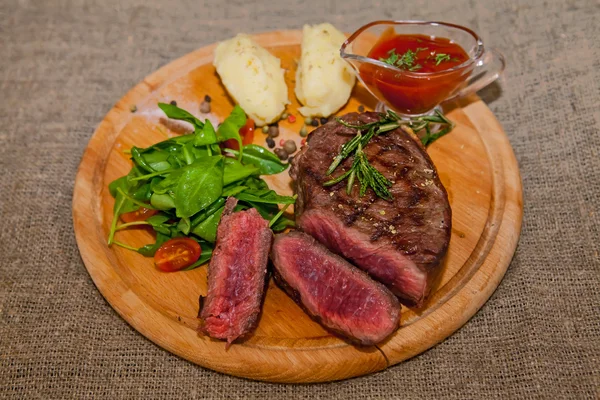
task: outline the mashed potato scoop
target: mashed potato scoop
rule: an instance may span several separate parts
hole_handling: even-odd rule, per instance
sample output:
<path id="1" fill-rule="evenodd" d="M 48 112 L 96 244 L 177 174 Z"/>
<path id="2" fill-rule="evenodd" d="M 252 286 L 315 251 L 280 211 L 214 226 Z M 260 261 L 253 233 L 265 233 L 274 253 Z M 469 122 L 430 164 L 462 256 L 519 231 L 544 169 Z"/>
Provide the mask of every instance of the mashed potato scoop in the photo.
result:
<path id="1" fill-rule="evenodd" d="M 234 100 L 243 108 L 247 115 L 255 121 L 256 125 L 261 126 L 269 124 L 278 120 L 288 103 L 288 92 L 284 77 L 284 71 L 280 65 L 280 60 L 258 44 L 245 34 L 239 34 L 233 38 L 220 43 L 215 50 L 214 65 L 225 87 Z"/>
<path id="2" fill-rule="evenodd" d="M 301 53 L 301 57 L 296 74 L 296 80 L 295 95 L 303 106 L 298 110 L 305 116 L 311 116 L 328 117 L 337 111 L 348 101 L 356 79 L 352 67 L 339 56 L 339 49 L 346 38 L 344 34 L 328 23 L 311 26 L 304 25 Z"/>

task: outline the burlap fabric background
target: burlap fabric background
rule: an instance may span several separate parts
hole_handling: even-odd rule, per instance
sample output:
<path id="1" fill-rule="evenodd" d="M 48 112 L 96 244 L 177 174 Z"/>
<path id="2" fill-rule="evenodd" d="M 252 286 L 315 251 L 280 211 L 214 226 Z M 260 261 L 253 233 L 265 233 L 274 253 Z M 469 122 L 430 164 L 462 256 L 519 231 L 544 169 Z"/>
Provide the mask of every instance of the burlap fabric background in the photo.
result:
<path id="1" fill-rule="evenodd" d="M 599 231 L 600 197 L 600 4 L 597 0 L 532 2 L 523 0 L 353 1 L 226 1 L 220 2 L 115 1 L 4 0 L 0 2 L 0 222 L 0 397 L 53 399 L 72 398 L 270 398 L 372 398 L 451 398 L 600 398 L 600 290 Z M 149 342 L 122 320 L 96 290 L 82 263 L 74 240 L 71 216 L 72 186 L 80 157 L 95 128 L 114 103 L 133 85 L 162 65 L 197 48 L 244 31 L 250 32 L 301 27 L 305 23 L 327 20 L 348 31 L 379 18 L 446 20 L 470 26 L 507 56 L 508 68 L 501 92 L 496 89 L 482 93 L 510 137 L 521 168 L 524 187 L 525 218 L 519 247 L 506 277 L 492 298 L 468 324 L 437 347 L 411 360 L 377 374 L 338 383 L 314 385 L 275 385 L 248 381 L 218 374 L 184 361 Z"/>

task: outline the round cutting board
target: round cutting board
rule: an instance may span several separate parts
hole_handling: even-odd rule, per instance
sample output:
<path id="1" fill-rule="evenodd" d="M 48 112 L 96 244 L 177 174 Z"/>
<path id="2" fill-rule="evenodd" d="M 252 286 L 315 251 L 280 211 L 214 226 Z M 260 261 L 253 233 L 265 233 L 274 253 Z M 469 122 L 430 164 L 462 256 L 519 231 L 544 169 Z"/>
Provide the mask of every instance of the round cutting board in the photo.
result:
<path id="1" fill-rule="evenodd" d="M 139 332 L 158 345 L 194 363 L 225 373 L 252 379 L 279 382 L 312 382 L 337 380 L 366 374 L 383 369 L 420 353 L 446 338 L 464 324 L 488 299 L 500 282 L 510 262 L 519 237 L 522 215 L 522 192 L 518 166 L 506 135 L 492 113 L 479 98 L 471 97 L 445 107 L 448 117 L 457 123 L 454 131 L 427 148 L 449 194 L 453 214 L 451 242 L 441 275 L 427 303 L 420 309 L 402 309 L 401 328 L 385 342 L 369 347 L 357 347 L 329 333 L 311 319 L 271 281 L 268 286 L 262 314 L 257 329 L 251 337 L 226 349 L 225 344 L 197 333 L 198 296 L 207 292 L 207 266 L 186 272 L 164 273 L 155 269 L 152 259 L 115 246 L 109 248 L 106 244 L 114 201 L 107 190 L 108 183 L 128 172 L 131 166 L 126 150 L 133 145 L 144 147 L 186 131 L 189 127 L 165 119 L 156 103 L 175 100 L 179 106 L 201 117 L 217 122 L 229 114 L 233 106 L 212 65 L 214 44 L 184 56 L 153 73 L 128 92 L 108 113 L 97 129 L 84 153 L 75 182 L 73 205 L 74 229 L 83 261 L 96 286 L 116 311 Z M 255 40 L 281 59 L 289 89 L 289 112 L 299 117 L 295 123 L 281 122 L 279 139 L 293 139 L 300 145 L 299 131 L 303 123 L 294 94 L 295 71 L 300 52 L 301 31 L 277 31 L 254 36 Z M 349 102 L 338 114 L 357 110 L 360 104 L 371 110 L 376 101 L 358 84 Z M 142 229 L 117 232 L 117 240 L 136 247 L 152 242 L 150 234 Z M 288 173 L 267 177 L 271 187 L 284 194 L 292 194 Z M 213 98 L 211 114 L 201 114 L 198 107 L 207 93 Z M 265 145 L 265 136 L 258 129 L 253 142 Z"/>

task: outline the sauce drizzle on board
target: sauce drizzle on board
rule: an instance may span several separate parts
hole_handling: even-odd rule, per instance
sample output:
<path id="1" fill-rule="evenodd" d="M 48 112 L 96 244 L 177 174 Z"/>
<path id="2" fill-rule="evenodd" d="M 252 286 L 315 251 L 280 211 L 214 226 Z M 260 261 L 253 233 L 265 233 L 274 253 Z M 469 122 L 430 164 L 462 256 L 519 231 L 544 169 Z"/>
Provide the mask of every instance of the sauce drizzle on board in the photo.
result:
<path id="1" fill-rule="evenodd" d="M 384 99 L 398 112 L 409 115 L 416 115 L 428 112 L 435 106 L 447 98 L 466 80 L 472 69 L 472 64 L 460 67 L 470 57 L 460 45 L 446 38 L 429 36 L 418 34 L 401 34 L 385 33 L 368 53 L 368 57 L 385 63 L 396 68 L 386 68 L 370 63 L 364 63 L 360 68 L 360 74 L 362 78 L 377 94 L 380 98 Z"/>

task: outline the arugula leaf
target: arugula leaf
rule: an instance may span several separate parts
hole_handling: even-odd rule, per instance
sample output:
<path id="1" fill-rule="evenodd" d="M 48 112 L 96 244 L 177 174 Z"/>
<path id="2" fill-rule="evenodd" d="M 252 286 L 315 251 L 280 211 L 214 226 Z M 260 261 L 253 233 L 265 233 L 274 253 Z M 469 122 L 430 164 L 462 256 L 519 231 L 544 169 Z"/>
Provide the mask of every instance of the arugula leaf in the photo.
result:
<path id="1" fill-rule="evenodd" d="M 149 217 L 146 221 L 151 225 L 154 226 L 162 225 L 163 224 L 169 220 L 169 216 L 161 213 Z"/>
<path id="2" fill-rule="evenodd" d="M 198 213 L 192 218 L 191 223 L 192 228 L 195 227 L 217 211 L 225 205 L 226 199 L 223 197 L 221 197 L 205 209 Z"/>
<path id="3" fill-rule="evenodd" d="M 268 175 L 277 174 L 286 170 L 289 164 L 283 164 L 279 158 L 273 153 L 261 146 L 253 144 L 250 144 L 243 147 L 243 151 L 241 159 L 242 163 L 246 165 L 251 164 L 259 168 L 260 175 Z M 241 153 L 236 150 L 227 148 L 223 150 L 237 156 Z"/>
<path id="4" fill-rule="evenodd" d="M 158 233 L 162 233 L 166 235 L 171 235 L 171 224 L 165 223 L 171 218 L 165 214 L 157 214 L 147 219 L 146 222 L 152 226 L 154 230 Z"/>
<path id="5" fill-rule="evenodd" d="M 262 178 L 256 177 L 253 176 L 246 179 L 243 183 L 243 185 L 244 185 L 251 189 L 262 190 L 264 189 L 269 190 L 268 184 Z"/>
<path id="6" fill-rule="evenodd" d="M 263 218 L 270 221 L 279 211 L 279 207 L 275 204 L 267 203 L 258 203 L 260 202 L 255 203 L 251 201 L 244 200 L 249 206 L 256 209 Z"/>
<path id="7" fill-rule="evenodd" d="M 295 221 L 286 217 L 282 216 L 271 226 L 271 229 L 275 232 L 280 232 L 288 228 L 289 227 L 295 227 Z"/>
<path id="8" fill-rule="evenodd" d="M 274 204 L 295 204 L 295 199 L 294 197 L 278 195 L 275 191 L 271 190 L 263 194 L 262 191 L 256 191 L 250 189 L 237 194 L 234 196 L 239 200 L 255 203 Z"/>
<path id="9" fill-rule="evenodd" d="M 223 188 L 222 196 L 225 197 L 234 196 L 239 193 L 249 188 L 247 186 L 239 185 L 231 185 Z"/>
<path id="10" fill-rule="evenodd" d="M 180 219 L 179 223 L 177 225 L 177 229 L 183 233 L 184 235 L 188 235 L 190 233 L 191 225 L 190 219 L 186 217 Z"/>
<path id="11" fill-rule="evenodd" d="M 136 204 L 129 199 L 125 196 L 123 196 L 119 190 L 120 188 L 123 193 L 129 193 L 138 186 L 133 184 L 128 181 L 127 176 L 125 176 L 115 180 L 109 184 L 109 191 L 111 195 L 115 198 L 115 204 L 113 208 L 113 214 L 114 212 L 116 217 L 118 220 L 119 215 L 128 212 L 134 211 L 139 209 L 139 205 Z M 118 205 L 119 211 L 118 215 L 116 212 Z"/>
<path id="12" fill-rule="evenodd" d="M 216 239 L 217 229 L 219 223 L 223 212 L 225 207 L 221 207 L 207 218 L 192 229 L 191 233 L 192 233 L 209 242 L 214 243 Z"/>
<path id="13" fill-rule="evenodd" d="M 165 103 L 158 103 L 158 107 L 163 111 L 168 118 L 178 120 L 182 120 L 190 123 L 196 128 L 202 129 L 205 125 L 200 120 L 187 111 L 173 105 Z"/>
<path id="14" fill-rule="evenodd" d="M 253 175 L 258 175 L 260 171 L 256 166 L 252 165 L 244 165 L 238 160 L 227 157 L 224 162 L 225 162 L 223 180 L 223 185 L 228 185 L 232 183 L 246 178 Z"/>
<path id="15" fill-rule="evenodd" d="M 152 194 L 150 181 L 149 182 L 142 185 L 138 188 L 134 190 L 131 196 L 136 200 L 142 201 L 146 202 L 149 201 Z"/>
<path id="16" fill-rule="evenodd" d="M 183 167 L 173 171 L 162 180 L 153 185 L 152 189 L 155 195 L 158 194 L 164 194 L 171 190 L 176 186 L 178 182 L 180 177 L 184 171 Z"/>
<path id="17" fill-rule="evenodd" d="M 147 257 L 153 257 L 155 253 L 162 244 L 171 238 L 172 236 L 159 232 L 157 234 L 155 243 L 146 245 L 141 247 L 137 249 L 138 253 L 139 253 Z"/>
<path id="18" fill-rule="evenodd" d="M 175 203 L 173 198 L 167 193 L 160 194 L 158 193 L 153 193 L 150 199 L 150 204 L 156 209 L 165 211 L 170 209 L 175 208 Z"/>
<path id="19" fill-rule="evenodd" d="M 130 184 L 127 179 L 127 175 L 122 177 L 118 178 L 111 182 L 108 186 L 109 192 L 113 198 L 117 198 L 116 197 L 118 193 L 118 188 L 122 188 L 125 192 L 129 192 Z"/>
<path id="20" fill-rule="evenodd" d="M 192 143 L 187 143 L 186 145 L 182 146 L 181 152 L 181 156 L 185 164 L 188 165 L 192 164 L 196 158 L 193 152 L 194 147 Z"/>
<path id="21" fill-rule="evenodd" d="M 116 197 L 115 202 L 113 209 L 113 218 L 112 220 L 108 238 L 107 243 L 110 246 L 114 239 L 114 235 L 116 231 L 117 222 L 121 212 L 123 205 L 126 200 L 127 199 L 118 192 Z"/>
<path id="22" fill-rule="evenodd" d="M 194 134 L 194 140 L 193 144 L 197 147 L 217 143 L 217 138 L 215 130 L 211 122 L 207 119 L 202 129 L 197 129 Z"/>
<path id="23" fill-rule="evenodd" d="M 133 146 L 130 151 L 131 151 L 131 155 L 134 162 L 138 167 L 146 172 L 151 173 L 156 172 L 146 161 L 142 156 L 139 149 L 137 147 Z"/>
<path id="24" fill-rule="evenodd" d="M 177 217 L 182 218 L 192 216 L 212 203 L 221 196 L 223 185 L 223 175 L 224 163 L 223 156 L 219 155 L 197 160 L 192 164 L 180 169 L 180 173 L 176 184 L 173 190 L 176 212 Z"/>
<path id="25" fill-rule="evenodd" d="M 246 123 L 247 118 L 245 113 L 242 108 L 238 105 L 236 105 L 231 113 L 217 129 L 217 138 L 219 142 L 222 142 L 231 139 L 235 139 L 238 143 L 241 150 L 242 148 L 242 140 L 239 131 Z M 243 150 L 240 152 L 243 153 Z"/>

